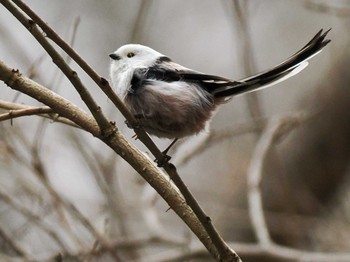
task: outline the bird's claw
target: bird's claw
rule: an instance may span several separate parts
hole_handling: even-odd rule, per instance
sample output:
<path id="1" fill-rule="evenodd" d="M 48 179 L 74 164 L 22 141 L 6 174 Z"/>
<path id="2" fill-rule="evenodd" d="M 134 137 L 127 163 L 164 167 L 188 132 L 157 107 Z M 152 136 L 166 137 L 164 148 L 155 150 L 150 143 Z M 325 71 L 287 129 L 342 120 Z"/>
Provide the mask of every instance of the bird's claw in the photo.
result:
<path id="1" fill-rule="evenodd" d="M 165 164 L 168 163 L 171 158 L 169 155 L 162 153 L 162 158 L 160 159 L 156 159 L 154 160 L 157 164 L 158 167 L 164 167 Z"/>
<path id="2" fill-rule="evenodd" d="M 141 119 L 146 118 L 141 114 L 135 114 L 134 117 L 136 121 L 134 121 L 136 122 L 132 124 L 127 120 L 125 120 L 124 123 L 126 124 L 128 128 L 132 129 L 136 129 L 141 127 Z"/>

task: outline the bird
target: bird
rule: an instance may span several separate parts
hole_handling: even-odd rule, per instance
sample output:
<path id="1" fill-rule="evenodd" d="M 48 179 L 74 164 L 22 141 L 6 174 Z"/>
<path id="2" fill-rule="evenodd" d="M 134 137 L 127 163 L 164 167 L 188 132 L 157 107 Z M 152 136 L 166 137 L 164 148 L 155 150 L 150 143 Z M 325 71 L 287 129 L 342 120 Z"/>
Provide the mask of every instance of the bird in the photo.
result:
<path id="1" fill-rule="evenodd" d="M 175 62 L 167 56 L 149 47 L 138 44 L 127 44 L 122 46 L 110 55 L 110 66 L 109 70 L 112 86 L 118 96 L 134 116 L 138 119 L 141 126 L 151 135 L 162 138 L 175 139 L 164 152 L 164 156 L 173 144 L 179 139 L 196 134 L 205 129 L 207 124 L 212 117 L 218 106 L 228 102 L 233 97 L 265 88 L 283 81 L 303 70 L 308 64 L 308 60 L 318 54 L 331 41 L 325 38 L 330 29 L 325 32 L 321 29 L 304 47 L 284 61 L 273 68 L 240 80 L 234 80 L 219 76 L 207 74 L 187 68 Z"/>

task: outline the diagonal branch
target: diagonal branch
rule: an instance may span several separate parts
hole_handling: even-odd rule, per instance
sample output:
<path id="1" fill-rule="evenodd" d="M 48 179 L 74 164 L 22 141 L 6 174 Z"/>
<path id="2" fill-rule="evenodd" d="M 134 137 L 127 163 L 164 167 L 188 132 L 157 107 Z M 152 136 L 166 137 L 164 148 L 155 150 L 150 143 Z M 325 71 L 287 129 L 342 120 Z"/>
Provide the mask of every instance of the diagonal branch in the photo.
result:
<path id="1" fill-rule="evenodd" d="M 133 115 L 129 111 L 114 92 L 106 80 L 98 75 L 73 49 L 62 39 L 37 15 L 21 0 L 13 0 L 13 2 L 25 12 L 34 22 L 38 24 L 50 39 L 51 39 L 76 61 L 79 66 L 85 71 L 106 94 L 120 111 L 134 129 L 137 136 L 147 147 L 156 158 L 159 163 L 164 161 L 164 156 L 147 134 L 142 127 L 140 127 Z M 164 168 L 181 192 L 187 203 L 192 209 L 213 241 L 215 248 L 216 249 L 209 251 L 217 254 L 215 257 L 224 261 L 228 259 L 227 261 L 240 261 L 239 257 L 227 245 L 217 232 L 210 219 L 201 208 L 178 174 L 175 166 L 169 163 L 164 163 Z M 106 124 L 104 119 L 95 116 L 97 121 L 101 120 L 103 125 Z M 6 3 L 6 7 L 8 6 L 9 0 L 1 0 L 2 4 Z M 112 139 L 107 136 L 106 139 L 101 139 L 106 143 Z M 96 108 L 92 107 L 91 112 L 94 114 Z M 88 106 L 91 103 L 87 103 Z M 219 257 L 218 254 L 222 254 Z"/>

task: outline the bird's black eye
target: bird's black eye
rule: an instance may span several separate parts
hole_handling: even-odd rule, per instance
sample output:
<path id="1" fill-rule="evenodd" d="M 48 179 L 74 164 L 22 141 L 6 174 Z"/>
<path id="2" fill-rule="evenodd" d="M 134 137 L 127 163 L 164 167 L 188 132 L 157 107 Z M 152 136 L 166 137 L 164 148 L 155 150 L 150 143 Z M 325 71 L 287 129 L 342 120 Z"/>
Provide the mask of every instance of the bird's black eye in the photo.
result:
<path id="1" fill-rule="evenodd" d="M 135 56 L 135 53 L 131 52 L 130 51 L 127 55 L 128 58 L 131 58 Z"/>

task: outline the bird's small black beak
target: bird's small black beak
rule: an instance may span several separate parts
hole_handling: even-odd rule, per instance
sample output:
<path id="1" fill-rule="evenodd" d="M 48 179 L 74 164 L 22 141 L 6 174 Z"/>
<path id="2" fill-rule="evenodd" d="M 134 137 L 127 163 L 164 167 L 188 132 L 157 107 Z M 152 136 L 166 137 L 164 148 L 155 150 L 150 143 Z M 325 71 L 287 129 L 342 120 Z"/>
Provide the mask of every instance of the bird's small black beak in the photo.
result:
<path id="1" fill-rule="evenodd" d="M 108 55 L 110 56 L 109 57 L 114 60 L 119 60 L 122 58 L 120 56 L 113 53 Z"/>

